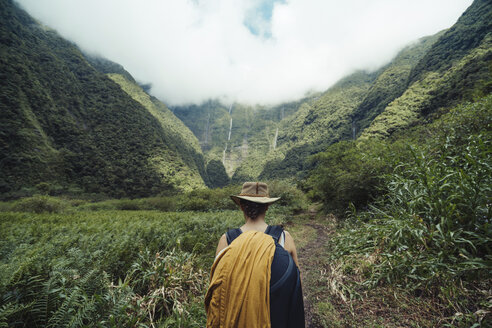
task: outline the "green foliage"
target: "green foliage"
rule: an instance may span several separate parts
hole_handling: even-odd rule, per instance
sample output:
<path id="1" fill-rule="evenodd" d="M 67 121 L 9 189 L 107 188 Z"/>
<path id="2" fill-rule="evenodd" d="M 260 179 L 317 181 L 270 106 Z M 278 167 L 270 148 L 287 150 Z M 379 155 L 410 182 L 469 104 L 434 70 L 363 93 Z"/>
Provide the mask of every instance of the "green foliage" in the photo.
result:
<path id="1" fill-rule="evenodd" d="M 165 141 L 170 151 L 153 156 L 151 160 L 154 164 L 155 170 L 162 173 L 163 178 L 176 189 L 181 190 L 191 190 L 198 187 L 203 187 L 203 181 L 209 182 L 205 169 L 203 157 L 197 140 L 189 129 L 175 116 L 170 111 L 163 103 L 144 92 L 141 87 L 120 74 L 111 73 L 107 76 L 118 84 L 124 91 L 148 110 L 158 121 L 165 133 Z"/>
<path id="2" fill-rule="evenodd" d="M 244 219 L 238 210 L 209 213 L 176 213 L 113 211 L 85 212 L 73 212 L 62 214 L 1 213 L 0 223 L 0 325 L 12 327 L 36 326 L 57 327 L 74 326 L 125 327 L 132 326 L 149 327 L 153 325 L 169 326 L 178 321 L 184 326 L 204 326 L 203 296 L 207 285 L 207 271 L 211 264 L 217 241 L 227 228 L 239 226 Z"/>
<path id="3" fill-rule="evenodd" d="M 45 213 L 62 213 L 70 208 L 71 206 L 69 202 L 65 200 L 59 198 L 47 196 L 42 196 L 39 195 L 15 201 L 3 210 L 9 211 L 20 212 Z"/>
<path id="4" fill-rule="evenodd" d="M 375 117 L 381 113 L 392 101 L 401 96 L 408 86 L 408 79 L 411 71 L 444 32 L 443 31 L 432 36 L 422 38 L 416 43 L 406 47 L 386 66 L 382 68 L 378 71 L 378 76 L 368 91 L 363 100 L 354 112 L 352 117 L 356 134 L 359 135 L 361 131 L 368 127 Z"/>
<path id="5" fill-rule="evenodd" d="M 273 209 L 280 209 L 284 212 L 291 212 L 296 213 L 307 209 L 309 202 L 306 196 L 296 185 L 285 180 L 274 180 L 268 182 L 271 197 L 279 197 L 281 198 L 270 207 Z"/>
<path id="6" fill-rule="evenodd" d="M 311 157 L 316 164 L 316 168 L 312 171 L 303 186 L 308 192 L 309 197 L 315 201 L 321 201 L 326 211 L 335 211 L 342 216 L 347 209 L 350 202 L 358 208 L 362 208 L 383 192 L 382 190 L 383 175 L 391 170 L 392 159 L 389 154 L 394 154 L 396 147 L 389 148 L 386 143 L 370 141 L 358 144 L 352 141 L 344 141 L 332 145 L 325 151 Z"/>
<path id="7" fill-rule="evenodd" d="M 231 195 L 236 193 L 240 190 L 240 186 L 229 186 L 224 188 L 208 189 L 197 189 L 190 192 L 169 196 L 163 196 L 146 198 L 132 199 L 115 199 L 98 202 L 88 203 L 82 204 L 77 207 L 78 210 L 96 211 L 101 210 L 155 210 L 169 212 L 177 211 L 181 212 L 188 211 L 200 211 L 204 212 L 237 209 L 237 207 L 229 197 Z"/>
<path id="8" fill-rule="evenodd" d="M 458 61 L 469 53 L 469 51 L 479 46 L 485 37 L 489 34 L 492 29 L 492 4 L 487 0 L 475 0 L 472 4 L 463 14 L 452 28 L 448 29 L 436 44 L 427 52 L 422 60 L 415 66 L 410 75 L 409 83 L 413 83 L 420 79 L 422 79 L 426 72 L 438 72 L 442 73 L 448 69 Z M 460 81 L 454 88 L 461 89 L 464 81 Z M 473 74 L 477 72 L 469 72 Z"/>
<path id="9" fill-rule="evenodd" d="M 280 123 L 278 139 L 279 149 L 285 156 L 279 156 L 265 163 L 259 178 L 266 179 L 286 179 L 294 177 L 300 180 L 304 179 L 307 173 L 314 166 L 308 161 L 309 157 L 325 149 L 329 145 L 336 142 L 352 138 L 352 120 L 351 115 L 360 103 L 377 75 L 359 71 L 343 79 L 323 94 L 309 102 L 303 103 L 297 112 Z"/>
<path id="10" fill-rule="evenodd" d="M 492 36 L 490 32 L 492 25 L 492 6 L 490 2 L 481 0 L 474 2 L 460 18 L 457 23 L 443 34 L 430 48 L 422 59 L 411 69 L 406 88 L 400 97 L 389 103 L 382 113 L 373 120 L 369 128 L 363 132 L 362 137 L 366 138 L 375 137 L 386 137 L 397 131 L 419 123 L 430 114 L 444 108 L 450 108 L 464 101 L 471 101 L 487 95 L 491 92 L 492 68 L 490 64 L 492 57 Z"/>
<path id="11" fill-rule="evenodd" d="M 210 187 L 215 188 L 219 187 L 223 187 L 229 184 L 230 179 L 225 170 L 224 166 L 220 160 L 212 160 L 208 162 L 206 169 L 207 173 L 210 183 Z"/>
<path id="12" fill-rule="evenodd" d="M 240 226 L 245 218 L 229 196 L 240 192 L 240 185 L 219 189 L 200 189 L 178 195 L 147 198 L 110 200 L 94 203 L 81 200 L 67 200 L 46 196 L 38 196 L 0 204 L 0 250 L 0 326 L 16 327 L 33 326 L 60 327 L 84 327 L 88 326 L 109 327 L 175 327 L 203 327 L 205 322 L 203 299 L 207 286 L 209 269 L 213 260 L 217 241 L 227 229 Z M 302 193 L 293 186 L 285 183 L 271 182 L 272 196 L 281 196 L 282 200 L 267 212 L 267 221 L 271 224 L 283 224 L 286 212 L 305 206 Z M 184 212 L 193 209 L 201 212 Z"/>
<path id="13" fill-rule="evenodd" d="M 405 288 L 410 292 L 438 296 L 450 313 L 460 312 L 466 314 L 465 322 L 469 319 L 475 322 L 483 320 L 472 314 L 483 308 L 484 304 L 475 301 L 486 297 L 471 291 L 478 286 L 490 283 L 487 273 L 492 269 L 492 240 L 490 200 L 492 196 L 492 162 L 491 141 L 492 95 L 479 101 L 455 108 L 425 128 L 417 128 L 412 136 L 426 134 L 420 138 L 411 137 L 413 133 L 400 135 L 399 142 L 407 143 L 407 156 L 400 157 L 383 181 L 385 193 L 365 211 L 356 213 L 335 240 L 333 257 L 341 261 L 347 261 L 355 256 L 365 257 L 367 261 L 363 285 L 372 286 L 385 283 Z"/>
<path id="14" fill-rule="evenodd" d="M 1 0 L 0 23 L 0 111 L 2 115 L 0 127 L 0 194 L 3 199 L 34 195 L 37 185 L 43 188 L 43 183 L 58 187 L 49 194 L 70 193 L 73 189 L 86 193 L 102 193 L 115 197 L 140 197 L 159 194 L 164 190 L 172 191 L 187 185 L 195 186 L 204 184 L 197 170 L 205 175 L 205 170 L 199 149 L 191 152 L 192 143 L 184 137 L 185 133 L 176 133 L 167 127 L 178 121 L 175 117 L 167 126 L 161 122 L 171 117 L 162 110 L 163 120 L 136 101 L 117 84 L 91 66 L 79 49 L 50 30 L 40 25 L 9 0 Z M 186 170 L 189 174 L 175 174 Z"/>

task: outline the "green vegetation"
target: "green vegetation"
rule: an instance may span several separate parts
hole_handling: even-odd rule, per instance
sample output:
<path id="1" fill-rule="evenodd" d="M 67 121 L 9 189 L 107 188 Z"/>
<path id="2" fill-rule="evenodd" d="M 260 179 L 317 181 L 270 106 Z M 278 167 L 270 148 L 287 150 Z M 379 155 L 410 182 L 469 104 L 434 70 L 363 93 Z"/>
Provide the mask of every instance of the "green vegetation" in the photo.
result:
<path id="1" fill-rule="evenodd" d="M 374 72 L 354 72 L 322 94 L 313 94 L 295 102 L 268 107 L 233 104 L 230 108 L 216 101 L 170 109 L 146 92 L 150 86 L 139 86 L 124 68 L 107 60 L 84 55 L 75 46 L 39 24 L 8 0 L 0 0 L 0 172 L 0 199 L 9 201 L 0 202 L 0 327 L 50 326 L 145 327 L 203 327 L 204 321 L 203 297 L 217 240 L 226 229 L 240 225 L 242 216 L 228 196 L 238 192 L 243 181 L 263 179 L 281 200 L 270 207 L 268 217 L 270 224 L 288 223 L 300 249 L 311 246 L 312 254 L 306 255 L 316 273 L 308 277 L 306 289 L 318 300 L 311 307 L 320 324 L 336 326 L 484 326 L 491 322 L 490 275 L 492 269 L 491 190 L 492 46 L 492 3 L 476 0 L 453 27 L 403 49 L 390 64 Z M 412 314 L 388 318 L 377 314 L 353 319 L 356 311 L 369 312 L 371 306 L 389 314 L 395 309 Z M 324 222 L 312 212 L 306 213 L 310 201 L 339 216 L 338 224 L 331 214 Z M 412 321 L 424 309 L 422 319 Z"/>
<path id="2" fill-rule="evenodd" d="M 174 114 L 182 120 L 197 137 L 208 161 L 219 160 L 224 163 L 225 168 L 233 183 L 241 183 L 245 181 L 257 179 L 268 162 L 283 156 L 282 152 L 275 149 L 275 134 L 282 134 L 279 122 L 292 115 L 298 110 L 300 105 L 310 101 L 319 95 L 313 94 L 296 102 L 286 103 L 274 107 L 256 106 L 251 106 L 235 103 L 228 106 L 223 105 L 216 101 L 208 101 L 201 105 L 179 106 L 173 108 Z M 229 141 L 229 130 L 231 126 L 231 132 Z"/>
<path id="3" fill-rule="evenodd" d="M 225 170 L 225 168 L 221 161 L 215 159 L 211 159 L 208 163 L 206 168 L 208 177 L 211 182 L 211 187 L 217 188 L 218 187 L 223 187 L 229 184 L 230 183 L 230 179 Z"/>
<path id="4" fill-rule="evenodd" d="M 57 327 L 77 326 L 120 327 L 136 326 L 146 327 L 156 324 L 160 327 L 202 327 L 204 322 L 203 296 L 207 286 L 207 273 L 218 238 L 229 227 L 237 226 L 242 218 L 239 211 L 215 213 L 165 213 L 146 211 L 99 211 L 55 214 L 2 213 L 0 221 L 0 252 L 1 256 L 0 285 L 1 304 L 0 311 L 0 325 L 12 327 L 36 326 Z"/>
<path id="5" fill-rule="evenodd" d="M 410 84 L 422 79 L 427 72 L 436 72 L 443 73 L 457 62 L 458 62 L 472 50 L 480 45 L 492 29 L 492 4 L 486 0 L 475 0 L 471 6 L 465 11 L 459 19 L 440 39 L 425 55 L 423 59 L 417 64 L 410 74 L 409 83 Z M 461 91 L 465 88 L 469 81 L 476 80 L 477 73 L 480 74 L 487 73 L 482 69 L 486 69 L 487 64 L 477 62 L 476 71 L 470 71 L 470 75 L 462 81 L 456 81 L 455 91 Z M 492 90 L 488 89 L 489 93 Z"/>
<path id="6" fill-rule="evenodd" d="M 391 102 L 381 114 L 375 118 L 368 129 L 363 132 L 363 137 L 382 136 L 384 137 L 418 122 L 431 113 L 435 112 L 442 108 L 450 108 L 466 100 L 470 101 L 488 94 L 492 91 L 491 83 L 492 79 L 492 36 L 490 32 L 492 28 L 492 4 L 485 0 L 476 0 L 465 12 L 453 27 L 445 31 L 432 45 L 418 63 L 413 66 L 408 78 L 406 89 L 402 96 Z"/>
<path id="7" fill-rule="evenodd" d="M 285 155 L 266 163 L 259 177 L 263 179 L 282 179 L 294 177 L 300 180 L 305 177 L 307 172 L 314 167 L 308 160 L 309 156 L 313 155 L 325 149 L 329 145 L 336 142 L 352 138 L 352 123 L 351 114 L 363 98 L 376 76 L 365 72 L 356 72 L 342 80 L 319 97 L 315 99 L 310 103 L 304 103 L 296 113 L 283 121 L 280 126 L 278 139 L 279 151 Z"/>
<path id="8" fill-rule="evenodd" d="M 0 202 L 0 212 L 57 213 L 72 213 L 77 211 L 126 210 L 130 211 L 155 210 L 169 212 L 198 211 L 203 212 L 217 212 L 237 209 L 236 205 L 230 200 L 230 195 L 236 194 L 241 190 L 241 185 L 230 185 L 224 188 L 208 189 L 197 189 L 189 192 L 179 193 L 172 195 L 133 199 L 111 199 L 99 201 L 54 197 L 46 195 L 37 195 L 7 202 Z M 305 210 L 308 204 L 306 196 L 295 186 L 284 181 L 272 181 L 268 183 L 275 196 L 282 198 L 270 207 L 270 213 L 293 213 Z"/>
<path id="9" fill-rule="evenodd" d="M 475 96 L 483 95 L 485 83 L 482 79 L 470 79 L 469 72 L 476 72 L 479 68 L 480 75 L 489 81 L 492 79 L 491 68 L 487 64 L 492 57 L 492 35 L 488 35 L 478 47 L 472 50 L 458 62 L 444 72 L 432 72 L 426 73 L 422 79 L 414 83 L 407 89 L 403 95 L 391 103 L 386 107 L 385 111 L 373 120 L 370 127 L 364 131 L 362 137 L 367 138 L 373 136 L 387 136 L 395 131 L 400 130 L 417 122 L 427 115 L 443 107 L 455 104 L 458 101 Z M 470 84 L 465 87 L 461 88 L 456 85 L 464 82 Z M 450 91 L 454 95 L 449 95 Z"/>
<path id="10" fill-rule="evenodd" d="M 307 184 L 312 186 L 311 196 L 324 202 L 327 209 L 339 208 L 343 212 L 352 201 L 352 212 L 328 248 L 336 279 L 337 291 L 347 298 L 356 297 L 368 288 L 389 285 L 403 293 L 435 298 L 436 306 L 448 317 L 447 322 L 463 327 L 483 321 L 490 304 L 486 294 L 482 293 L 491 282 L 488 273 L 492 268 L 492 241 L 490 200 L 492 196 L 492 165 L 491 141 L 492 95 L 478 101 L 454 108 L 431 123 L 394 136 L 394 140 L 336 144 L 316 157 L 320 166 L 313 171 Z M 372 197 L 378 200 L 369 203 Z"/>
<path id="11" fill-rule="evenodd" d="M 156 105 L 161 114 L 157 115 L 136 101 L 105 75 L 94 68 L 74 45 L 39 24 L 8 0 L 1 0 L 0 25 L 0 109 L 2 116 L 0 127 L 0 193 L 2 199 L 28 196 L 48 188 L 54 194 L 78 194 L 87 193 L 104 194 L 114 197 L 141 197 L 203 185 L 201 174 L 205 175 L 205 167 L 198 147 L 193 148 L 192 135 L 184 133 L 185 127 Z"/>
<path id="12" fill-rule="evenodd" d="M 378 77 L 371 86 L 363 100 L 352 115 L 355 131 L 357 135 L 369 126 L 376 116 L 380 114 L 392 101 L 401 96 L 408 86 L 408 80 L 411 70 L 418 63 L 434 44 L 446 31 L 442 31 L 432 36 L 422 38 L 416 43 L 406 47 L 386 66 L 377 71 Z"/>
<path id="13" fill-rule="evenodd" d="M 213 261 L 216 243 L 226 230 L 242 225 L 244 218 L 229 196 L 238 192 L 241 186 L 232 186 L 224 189 L 198 190 L 180 195 L 129 200 L 125 199 L 96 202 L 41 196 L 0 203 L 0 326 L 16 327 L 35 326 L 57 327 L 61 326 L 138 327 L 203 327 L 205 320 L 203 300 L 208 280 L 207 273 Z M 283 198 L 269 209 L 267 219 L 270 224 L 281 224 L 292 211 L 304 210 L 306 204 L 302 193 L 293 186 L 279 182 L 271 182 L 272 195 Z"/>
<path id="14" fill-rule="evenodd" d="M 422 122 L 431 114 L 443 108 L 450 108 L 463 101 L 487 95 L 490 91 L 492 49 L 490 32 L 491 26 L 491 4 L 486 1 L 475 1 L 454 26 L 433 36 L 423 38 L 402 50 L 388 65 L 375 72 L 357 72 L 345 78 L 324 93 L 310 96 L 302 101 L 278 106 L 268 111 L 234 104 L 230 116 L 227 107 L 215 102 L 209 102 L 200 106 L 176 107 L 175 112 L 200 140 L 208 158 L 222 159 L 224 149 L 226 149 L 224 160 L 226 170 L 234 182 L 259 179 L 304 179 L 308 171 L 314 167 L 308 158 L 336 142 L 361 136 L 366 139 L 374 137 L 388 137 L 394 132 Z M 229 119 L 233 118 L 232 138 L 226 147 Z M 275 148 L 272 141 L 278 132 Z M 285 116 L 278 112 L 285 107 Z"/>
<path id="15" fill-rule="evenodd" d="M 149 159 L 156 171 L 161 172 L 163 177 L 167 183 L 175 187 L 176 189 L 189 191 L 195 188 L 203 187 L 203 179 L 208 183 L 208 178 L 205 171 L 204 162 L 200 147 L 196 138 L 190 130 L 176 117 L 167 108 L 163 103 L 144 92 L 140 86 L 128 80 L 125 76 L 109 72 L 108 77 L 118 84 L 124 91 L 148 110 L 158 121 L 166 133 L 166 144 L 169 148 L 169 152 L 163 152 Z M 166 174 L 171 171 L 174 174 Z"/>

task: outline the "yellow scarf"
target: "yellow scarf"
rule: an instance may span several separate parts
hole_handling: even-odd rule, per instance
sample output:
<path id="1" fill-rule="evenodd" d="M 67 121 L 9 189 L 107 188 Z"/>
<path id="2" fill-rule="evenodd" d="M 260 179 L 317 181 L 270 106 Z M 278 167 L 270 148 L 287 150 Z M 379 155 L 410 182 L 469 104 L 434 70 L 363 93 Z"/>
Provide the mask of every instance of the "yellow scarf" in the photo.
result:
<path id="1" fill-rule="evenodd" d="M 216 259 L 211 270 L 210 286 L 205 297 L 205 305 L 207 313 L 207 327 L 230 328 L 235 327 L 262 328 L 271 326 L 270 319 L 270 296 L 269 291 L 270 285 L 271 265 L 275 250 L 275 245 L 272 237 L 262 232 L 250 231 L 240 234 Z"/>

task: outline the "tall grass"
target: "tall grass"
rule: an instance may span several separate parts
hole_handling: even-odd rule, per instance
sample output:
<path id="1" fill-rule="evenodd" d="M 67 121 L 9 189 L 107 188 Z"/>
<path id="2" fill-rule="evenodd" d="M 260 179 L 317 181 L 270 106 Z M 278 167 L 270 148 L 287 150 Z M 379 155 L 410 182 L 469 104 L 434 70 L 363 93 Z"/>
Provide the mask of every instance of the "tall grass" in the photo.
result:
<path id="1" fill-rule="evenodd" d="M 387 192 L 364 211 L 353 211 L 344 229 L 333 242 L 333 260 L 337 263 L 347 263 L 357 257 L 363 280 L 359 285 L 370 287 L 382 284 L 389 284 L 415 294 L 436 297 L 449 317 L 448 324 L 460 326 L 478 325 L 484 320 L 490 320 L 489 312 L 491 305 L 488 289 L 492 280 L 490 274 L 492 270 L 492 214 L 491 204 L 492 194 L 492 95 L 476 103 L 456 108 L 426 129 L 426 134 L 433 136 L 424 142 L 409 142 L 407 149 L 408 156 L 399 160 L 391 173 L 384 177 L 384 188 Z"/>
<path id="2" fill-rule="evenodd" d="M 0 217 L 0 326 L 17 327 L 35 326 L 66 327 L 96 326 L 101 327 L 127 327 L 174 326 L 178 322 L 181 327 L 203 327 L 205 318 L 202 301 L 217 240 L 229 228 L 239 226 L 243 219 L 240 211 L 164 213 L 153 211 L 75 211 L 61 214 L 51 213 L 40 214 L 3 212 Z"/>
<path id="3" fill-rule="evenodd" d="M 240 192 L 240 185 L 211 190 L 197 190 L 184 194 L 149 198 L 109 200 L 97 202 L 42 196 L 36 196 L 0 204 L 0 326 L 17 327 L 35 326 L 58 327 L 203 327 L 205 323 L 203 300 L 217 241 L 228 228 L 238 227 L 244 222 L 243 215 L 228 196 Z M 274 195 L 282 197 L 281 203 L 269 209 L 267 219 L 270 224 L 284 223 L 286 213 L 306 206 L 302 193 L 292 185 L 278 182 L 271 185 Z"/>

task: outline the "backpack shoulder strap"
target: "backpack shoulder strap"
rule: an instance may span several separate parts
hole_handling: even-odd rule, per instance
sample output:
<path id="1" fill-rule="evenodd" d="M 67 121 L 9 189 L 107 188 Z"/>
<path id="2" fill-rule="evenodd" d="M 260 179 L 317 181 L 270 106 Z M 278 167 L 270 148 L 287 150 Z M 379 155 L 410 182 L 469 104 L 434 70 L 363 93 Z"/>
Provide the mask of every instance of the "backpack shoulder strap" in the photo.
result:
<path id="1" fill-rule="evenodd" d="M 230 245 L 232 242 L 234 240 L 243 232 L 238 228 L 234 229 L 229 229 L 226 233 L 227 244 Z"/>
<path id="2" fill-rule="evenodd" d="M 270 235 L 274 239 L 275 243 L 278 243 L 283 232 L 284 231 L 283 226 L 279 225 L 274 225 L 276 226 L 268 226 L 268 227 L 265 232 L 266 234 Z"/>

